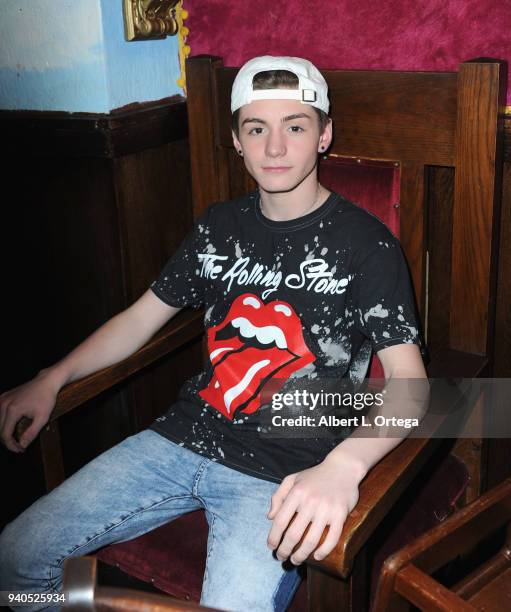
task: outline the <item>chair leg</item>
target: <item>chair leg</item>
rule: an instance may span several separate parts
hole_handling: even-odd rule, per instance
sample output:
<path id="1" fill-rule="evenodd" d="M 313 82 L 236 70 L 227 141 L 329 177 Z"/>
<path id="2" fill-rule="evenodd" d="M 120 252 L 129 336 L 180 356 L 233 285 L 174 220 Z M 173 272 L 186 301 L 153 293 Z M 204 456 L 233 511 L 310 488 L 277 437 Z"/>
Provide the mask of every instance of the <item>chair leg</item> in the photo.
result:
<path id="1" fill-rule="evenodd" d="M 47 492 L 51 491 L 63 482 L 65 478 L 62 449 L 61 445 L 59 427 L 57 420 L 53 420 L 42 429 L 39 437 L 39 441 Z"/>
<path id="2" fill-rule="evenodd" d="M 308 566 L 307 574 L 308 608 L 309 612 L 331 612 L 335 610 L 344 611 L 352 611 L 351 590 L 351 578 L 346 580 L 332 576 Z"/>
<path id="3" fill-rule="evenodd" d="M 326 573 L 310 565 L 307 569 L 308 612 L 365 612 L 368 608 L 368 590 L 370 586 L 368 579 L 368 568 L 365 550 L 362 550 L 356 558 L 353 570 L 349 578 L 345 579 Z"/>

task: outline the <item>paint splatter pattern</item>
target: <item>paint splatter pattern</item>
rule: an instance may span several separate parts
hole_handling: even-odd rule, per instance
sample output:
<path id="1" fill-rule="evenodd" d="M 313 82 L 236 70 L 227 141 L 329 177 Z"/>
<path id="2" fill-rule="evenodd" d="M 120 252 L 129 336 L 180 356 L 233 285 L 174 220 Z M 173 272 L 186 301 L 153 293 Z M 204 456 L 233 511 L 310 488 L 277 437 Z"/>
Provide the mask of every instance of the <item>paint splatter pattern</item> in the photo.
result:
<path id="1" fill-rule="evenodd" d="M 365 378 L 372 351 L 402 343 L 420 343 L 412 289 L 406 264 L 397 240 L 382 222 L 339 195 L 332 193 L 323 205 L 308 215 L 289 221 L 273 222 L 261 214 L 256 193 L 239 199 L 211 205 L 151 286 L 155 294 L 167 304 L 178 307 L 204 307 L 210 361 L 203 371 L 184 385 L 177 403 L 153 423 L 152 428 L 179 444 L 243 472 L 277 482 L 287 474 L 320 462 L 337 442 L 318 438 L 271 440 L 261 435 L 261 412 L 270 408 L 261 402 L 261 392 L 270 381 L 301 378 L 308 380 L 347 377 L 357 386 Z"/>

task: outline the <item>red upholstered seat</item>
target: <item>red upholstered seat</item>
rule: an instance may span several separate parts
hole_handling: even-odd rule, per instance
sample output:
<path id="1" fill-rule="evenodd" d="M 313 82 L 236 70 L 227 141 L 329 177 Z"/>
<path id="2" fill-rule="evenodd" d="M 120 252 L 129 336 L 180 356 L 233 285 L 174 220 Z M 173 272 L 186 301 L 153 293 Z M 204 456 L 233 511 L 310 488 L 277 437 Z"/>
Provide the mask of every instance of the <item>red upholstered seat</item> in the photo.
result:
<path id="1" fill-rule="evenodd" d="M 201 585 L 205 564 L 208 527 L 204 511 L 198 510 L 181 517 L 172 523 L 166 524 L 144 535 L 129 541 L 106 547 L 99 551 L 97 555 L 99 559 L 111 565 L 116 565 L 123 571 L 141 580 L 153 583 L 155 587 L 180 599 L 199 600 Z"/>

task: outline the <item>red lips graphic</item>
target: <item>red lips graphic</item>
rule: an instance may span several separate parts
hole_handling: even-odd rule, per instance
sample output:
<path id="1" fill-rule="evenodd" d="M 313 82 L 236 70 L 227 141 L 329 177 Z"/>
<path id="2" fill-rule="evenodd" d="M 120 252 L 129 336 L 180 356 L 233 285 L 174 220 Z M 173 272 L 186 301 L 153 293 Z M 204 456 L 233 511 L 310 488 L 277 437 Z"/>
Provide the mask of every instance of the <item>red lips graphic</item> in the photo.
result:
<path id="1" fill-rule="evenodd" d="M 225 416 L 232 421 L 238 411 L 247 414 L 255 413 L 261 405 L 260 393 L 265 384 L 278 374 L 279 379 L 286 379 L 294 372 L 315 360 L 314 354 L 309 350 L 304 341 L 300 319 L 288 303 L 276 300 L 266 304 L 256 295 L 247 293 L 239 296 L 235 299 L 225 319 L 218 325 L 208 330 L 208 348 L 214 371 L 209 385 L 198 393 L 201 397 Z"/>

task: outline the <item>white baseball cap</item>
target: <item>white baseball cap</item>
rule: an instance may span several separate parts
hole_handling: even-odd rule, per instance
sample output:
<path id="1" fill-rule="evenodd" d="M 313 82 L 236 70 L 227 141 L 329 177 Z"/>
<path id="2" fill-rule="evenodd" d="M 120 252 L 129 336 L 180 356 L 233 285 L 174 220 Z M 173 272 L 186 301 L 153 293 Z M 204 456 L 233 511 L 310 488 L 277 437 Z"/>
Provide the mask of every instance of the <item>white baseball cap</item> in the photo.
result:
<path id="1" fill-rule="evenodd" d="M 255 100 L 278 99 L 287 99 L 296 100 L 315 107 L 328 114 L 329 109 L 328 88 L 326 81 L 317 68 L 308 60 L 296 57 L 274 56 L 260 56 L 250 60 L 241 67 L 234 81 L 231 96 L 231 112 L 235 112 L 239 108 Z M 253 78 L 257 73 L 273 70 L 286 70 L 295 74 L 299 82 L 298 89 L 273 89 L 253 90 Z"/>

